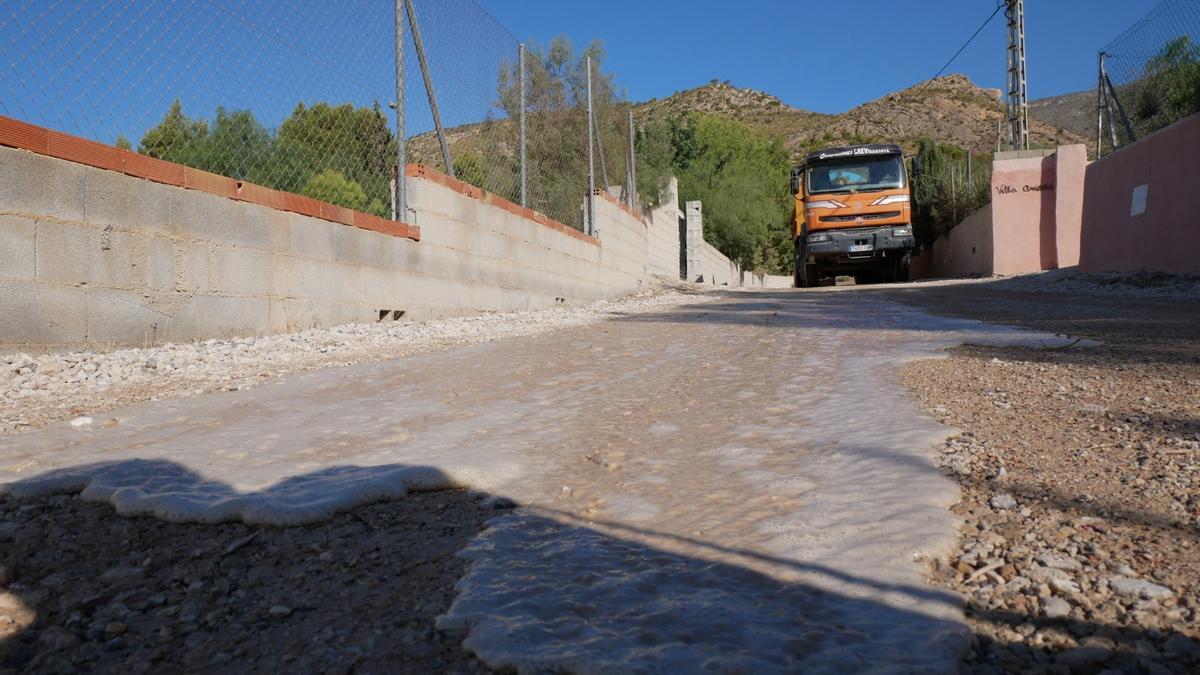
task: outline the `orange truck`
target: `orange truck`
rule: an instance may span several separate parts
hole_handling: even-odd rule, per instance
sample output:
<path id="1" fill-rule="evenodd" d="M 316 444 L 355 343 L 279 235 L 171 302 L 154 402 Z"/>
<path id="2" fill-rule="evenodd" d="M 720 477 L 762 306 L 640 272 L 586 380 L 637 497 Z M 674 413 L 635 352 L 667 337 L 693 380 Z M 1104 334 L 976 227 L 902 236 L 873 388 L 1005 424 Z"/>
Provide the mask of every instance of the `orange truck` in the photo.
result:
<path id="1" fill-rule="evenodd" d="M 910 191 L 901 148 L 895 145 L 869 144 L 825 149 L 809 154 L 802 165 L 792 169 L 791 188 L 796 200 L 796 214 L 794 224 L 795 260 L 795 286 L 816 287 L 823 277 L 853 276 L 858 284 L 879 281 L 906 281 L 916 244 L 911 225 Z"/>

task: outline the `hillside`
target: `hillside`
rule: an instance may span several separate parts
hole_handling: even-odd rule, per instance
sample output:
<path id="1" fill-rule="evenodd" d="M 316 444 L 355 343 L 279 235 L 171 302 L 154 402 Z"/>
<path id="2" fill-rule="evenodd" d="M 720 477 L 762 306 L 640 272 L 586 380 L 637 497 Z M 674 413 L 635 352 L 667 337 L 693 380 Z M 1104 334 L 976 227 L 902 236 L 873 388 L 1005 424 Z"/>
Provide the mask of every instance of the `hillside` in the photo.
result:
<path id="1" fill-rule="evenodd" d="M 835 120 L 836 116 L 804 110 L 787 105 L 775 96 L 752 89 L 740 89 L 725 83 L 714 81 L 708 85 L 676 93 L 663 99 L 655 99 L 635 106 L 635 115 L 642 120 L 664 115 L 676 115 L 697 112 L 720 115 L 739 121 L 758 130 L 790 141 L 799 131 L 819 128 Z"/>
<path id="2" fill-rule="evenodd" d="M 1092 141 L 1093 146 L 1096 132 L 1096 92 L 1092 90 L 1033 100 L 1029 103 L 1030 116 L 1044 123 L 1065 129 Z"/>
<path id="3" fill-rule="evenodd" d="M 788 106 L 774 96 L 717 82 L 675 94 L 665 99 L 640 104 L 636 108 L 639 117 L 646 118 L 658 115 L 696 111 L 725 115 L 783 139 L 788 148 L 797 156 L 815 147 L 862 142 L 897 142 L 909 150 L 914 150 L 918 138 L 928 136 L 943 142 L 979 151 L 995 150 L 997 122 L 1003 119 L 1004 107 L 998 91 L 979 88 L 963 75 L 948 75 L 874 100 L 837 115 L 820 114 Z M 1036 146 L 1082 142 L 1085 137 L 1036 120 L 1031 120 L 1031 144 Z"/>
<path id="4" fill-rule="evenodd" d="M 636 104 L 634 110 L 639 122 L 667 115 L 701 112 L 732 118 L 762 132 L 781 138 L 796 157 L 818 147 L 865 142 L 894 142 L 913 152 L 917 139 L 924 136 L 980 152 L 990 152 L 996 148 L 997 123 L 1004 119 L 1004 107 L 999 90 L 979 88 L 963 75 L 952 74 L 890 94 L 837 115 L 813 112 L 790 106 L 770 94 L 717 81 L 663 98 Z M 1031 103 L 1031 146 L 1042 147 L 1068 143 L 1086 143 L 1090 136 L 1076 110 L 1076 98 L 1085 94 L 1074 94 Z M 482 150 L 489 129 L 504 136 L 502 146 L 510 150 L 515 132 L 504 120 L 452 128 L 447 133 L 454 155 Z M 409 150 L 414 160 L 441 164 L 435 137 L 430 133 L 410 139 Z"/>

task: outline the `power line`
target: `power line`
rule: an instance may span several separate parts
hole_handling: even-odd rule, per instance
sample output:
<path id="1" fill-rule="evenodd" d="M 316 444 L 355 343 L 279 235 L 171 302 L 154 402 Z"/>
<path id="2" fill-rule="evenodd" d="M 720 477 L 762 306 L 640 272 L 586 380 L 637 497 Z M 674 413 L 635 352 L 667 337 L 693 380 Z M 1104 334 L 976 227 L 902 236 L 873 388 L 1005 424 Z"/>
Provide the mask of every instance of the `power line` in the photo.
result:
<path id="1" fill-rule="evenodd" d="M 919 94 L 925 90 L 933 81 L 940 77 L 974 40 L 991 22 L 1006 5 L 1002 3 L 998 3 L 997 7 L 993 12 L 941 68 L 933 77 L 926 81 L 916 93 Z M 897 110 L 888 121 L 884 127 L 890 126 L 901 110 Z"/>

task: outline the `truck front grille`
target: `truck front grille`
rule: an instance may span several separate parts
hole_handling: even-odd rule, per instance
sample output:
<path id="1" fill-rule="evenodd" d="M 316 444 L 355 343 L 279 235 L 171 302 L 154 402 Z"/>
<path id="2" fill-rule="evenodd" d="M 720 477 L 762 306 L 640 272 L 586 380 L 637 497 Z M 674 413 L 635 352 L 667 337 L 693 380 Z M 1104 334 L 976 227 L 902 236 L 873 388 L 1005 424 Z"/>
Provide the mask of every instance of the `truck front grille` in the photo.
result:
<path id="1" fill-rule="evenodd" d="M 820 217 L 820 222 L 853 222 L 861 218 L 864 221 L 869 221 L 883 219 L 894 218 L 901 215 L 901 211 L 892 211 L 888 212 L 851 215 L 833 215 Z"/>

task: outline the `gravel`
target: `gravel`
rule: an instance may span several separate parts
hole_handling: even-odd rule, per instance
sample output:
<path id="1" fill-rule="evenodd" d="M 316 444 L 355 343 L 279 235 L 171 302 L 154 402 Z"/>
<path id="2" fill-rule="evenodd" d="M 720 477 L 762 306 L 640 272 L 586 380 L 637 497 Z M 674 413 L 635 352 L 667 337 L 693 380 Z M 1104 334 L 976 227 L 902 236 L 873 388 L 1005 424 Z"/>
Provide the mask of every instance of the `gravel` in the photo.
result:
<path id="1" fill-rule="evenodd" d="M 994 290 L 1067 293 L 1114 297 L 1119 296 L 1200 300 L 1200 275 L 1178 275 L 1154 272 L 1082 273 L 1075 267 L 1047 272 L 1015 276 L 990 284 Z"/>
<path id="2" fill-rule="evenodd" d="M 213 391 L 244 389 L 283 374 L 378 360 L 513 337 L 526 336 L 596 322 L 617 315 L 646 312 L 668 306 L 709 301 L 714 297 L 701 288 L 663 283 L 658 287 L 615 301 L 534 311 L 488 314 L 423 322 L 395 322 L 347 325 L 272 336 L 239 338 L 107 351 L 95 350 L 40 354 L 12 353 L 0 356 L 0 434 L 30 430 L 55 421 L 68 420 L 77 427 L 106 423 L 100 413 L 135 403 L 200 394 Z"/>
<path id="3" fill-rule="evenodd" d="M 963 499 L 953 508 L 963 521 L 959 546 L 948 559 L 934 564 L 930 576 L 965 596 L 967 617 L 976 637 L 965 664 L 967 672 L 987 673 L 1023 671 L 1181 673 L 1200 672 L 1200 302 L 1187 298 L 1187 289 L 1114 291 L 1037 278 L 889 291 L 888 295 L 930 311 L 1099 340 L 1101 346 L 1052 349 L 962 347 L 952 350 L 949 359 L 911 363 L 904 371 L 906 382 L 932 415 L 961 432 L 939 448 L 941 466 L 960 481 Z"/>

